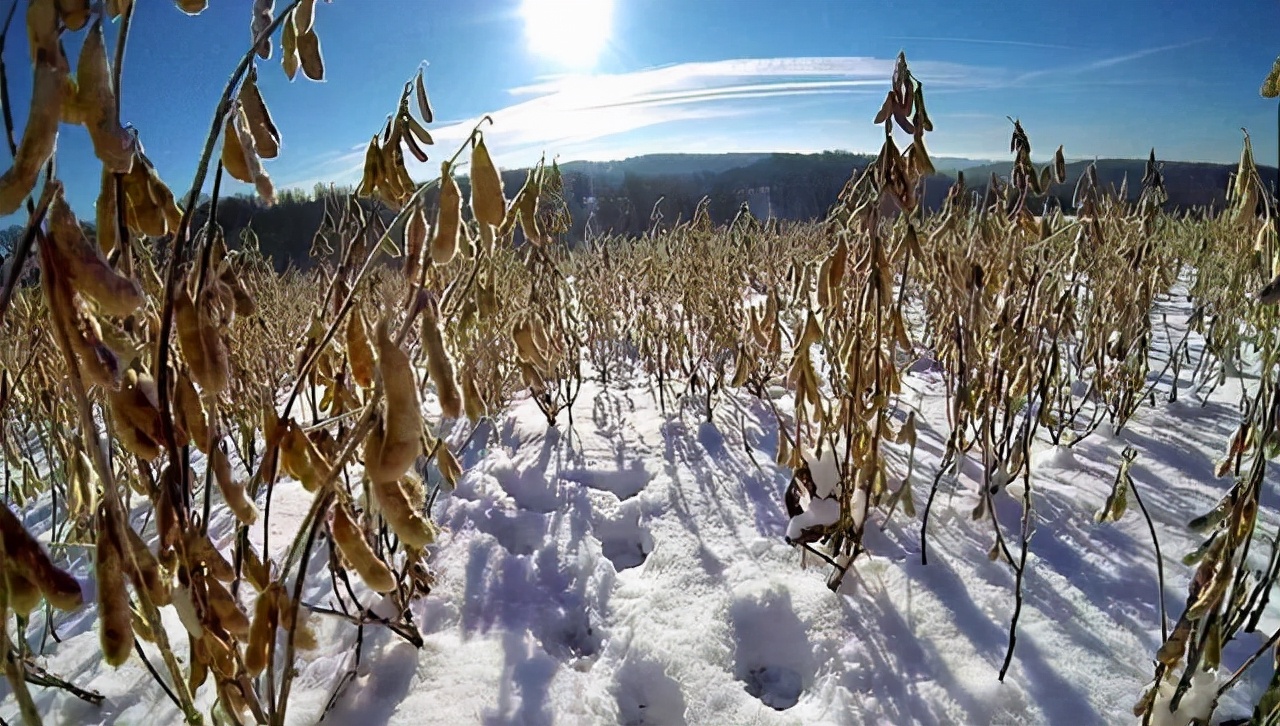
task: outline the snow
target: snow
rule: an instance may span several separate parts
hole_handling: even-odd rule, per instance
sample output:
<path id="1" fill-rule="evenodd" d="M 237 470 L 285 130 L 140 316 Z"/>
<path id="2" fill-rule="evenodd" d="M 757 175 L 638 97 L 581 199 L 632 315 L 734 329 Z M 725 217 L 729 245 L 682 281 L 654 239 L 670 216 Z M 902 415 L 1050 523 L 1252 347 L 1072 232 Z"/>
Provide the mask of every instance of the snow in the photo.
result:
<path id="1" fill-rule="evenodd" d="M 1184 726 L 1198 721 L 1202 722 L 1210 716 L 1218 685 L 1218 680 L 1214 672 L 1202 670 L 1192 676 L 1189 688 L 1180 701 L 1176 710 L 1171 709 L 1172 701 L 1178 683 L 1178 678 L 1168 678 L 1162 682 L 1157 692 L 1151 726 Z"/>
<path id="2" fill-rule="evenodd" d="M 943 477 L 930 521 L 928 566 L 921 564 L 920 520 L 867 513 L 866 550 L 836 593 L 827 588 L 824 567 L 801 568 L 801 552 L 783 540 L 798 527 L 834 522 L 834 459 L 810 460 L 819 492 L 802 518 L 788 519 L 782 499 L 791 474 L 774 463 L 778 431 L 769 405 L 742 394 L 720 404 L 711 423 L 691 409 L 662 415 L 648 382 L 587 383 L 574 410 L 574 427 L 549 428 L 533 401 L 518 401 L 459 453 L 468 470 L 454 491 L 441 494 L 434 516 L 444 529 L 433 557 L 435 590 L 412 608 L 425 643 L 419 650 L 378 626 L 367 626 L 358 670 L 323 721 L 338 726 L 445 724 L 1092 724 L 1137 723 L 1129 714 L 1152 677 L 1151 658 L 1162 640 L 1154 557 L 1147 524 L 1132 511 L 1115 524 L 1094 524 L 1126 445 L 1139 452 L 1131 473 L 1154 519 L 1165 555 L 1166 598 L 1176 618 L 1192 571 L 1178 560 L 1201 543 L 1185 523 L 1212 507 L 1229 485 L 1211 472 L 1239 418 L 1235 403 L 1247 381 L 1229 380 L 1201 405 L 1184 373 L 1176 405 L 1163 401 L 1169 384 L 1157 385 L 1157 407 L 1144 407 L 1123 430 L 1095 434 L 1069 448 L 1038 442 L 1032 456 L 1035 514 L 1017 648 L 1008 678 L 998 682 L 1013 604 L 1013 576 L 1006 564 L 989 560 L 991 520 L 972 521 L 981 463 L 969 459 Z M 38 662 L 48 670 L 107 697 L 100 707 L 89 706 L 60 691 L 33 688 L 38 707 L 62 723 L 178 723 L 178 716 L 135 657 L 117 671 L 100 664 L 92 605 L 57 620 L 62 643 L 49 642 Z M 316 724 L 343 675 L 356 664 L 355 627 L 344 620 L 313 614 L 319 648 L 301 655 L 290 703 L 289 724 Z M 902 407 L 915 408 L 918 434 L 913 492 L 920 509 L 946 443 L 946 398 L 938 372 L 915 366 L 906 374 Z M 279 559 L 310 506 L 311 494 L 286 479 L 274 486 L 266 548 Z M 1221 699 L 1215 717 L 1245 716 L 1270 675 L 1264 663 Z M 1154 724 L 1185 724 L 1204 710 L 1219 675 L 1199 674 L 1178 712 Z M 1222 670 L 1231 673 L 1280 619 L 1270 618 L 1263 632 L 1244 636 L 1225 650 Z M 1020 518 L 1021 482 L 996 496 L 995 511 L 1008 532 Z M 327 598 L 324 547 L 316 547 L 306 602 Z M 887 452 L 892 482 L 906 472 L 906 450 Z M 0 719 L 17 724 L 16 704 L 1 684 Z M 184 658 L 183 625 L 169 608 L 165 621 Z M 216 518 L 214 542 L 226 551 L 230 517 Z M 1266 528 L 1275 530 L 1273 482 L 1264 493 Z M 462 421 L 445 433 L 456 448 L 472 433 Z M 48 502 L 23 512 L 39 533 Z M 64 551 L 80 575 L 89 580 L 82 551 Z M 38 648 L 43 620 L 36 618 L 29 639 Z M 213 700 L 208 687 L 197 702 L 206 714 Z M 259 526 L 251 542 L 263 549 Z M 774 401 L 786 413 L 789 396 Z"/>
<path id="3" fill-rule="evenodd" d="M 839 520 L 840 512 L 840 502 L 832 498 L 816 498 L 811 501 L 807 510 L 789 521 L 787 531 L 787 537 L 792 540 L 797 540 L 805 530 L 834 524 Z M 865 510 L 865 493 L 859 491 L 854 493 L 856 498 L 854 512 L 861 512 Z"/>

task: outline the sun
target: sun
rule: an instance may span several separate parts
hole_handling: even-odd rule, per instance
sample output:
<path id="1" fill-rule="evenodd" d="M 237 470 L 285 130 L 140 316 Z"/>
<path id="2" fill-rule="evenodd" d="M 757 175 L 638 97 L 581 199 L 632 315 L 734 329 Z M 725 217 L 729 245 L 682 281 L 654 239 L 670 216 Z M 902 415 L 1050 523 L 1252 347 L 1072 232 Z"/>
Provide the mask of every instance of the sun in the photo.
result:
<path id="1" fill-rule="evenodd" d="M 525 23 L 526 40 L 531 51 L 562 66 L 580 68 L 593 66 L 610 38 L 613 15 L 613 0 L 523 0 L 522 11 Z"/>

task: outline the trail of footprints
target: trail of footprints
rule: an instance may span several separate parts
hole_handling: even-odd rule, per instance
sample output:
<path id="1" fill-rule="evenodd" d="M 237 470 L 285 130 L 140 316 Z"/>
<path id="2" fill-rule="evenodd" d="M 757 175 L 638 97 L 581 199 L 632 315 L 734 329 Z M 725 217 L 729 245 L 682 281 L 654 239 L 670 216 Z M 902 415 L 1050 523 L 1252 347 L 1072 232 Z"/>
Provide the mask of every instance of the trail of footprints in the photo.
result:
<path id="1" fill-rule="evenodd" d="M 548 654 L 580 670 L 591 668 L 604 640 L 603 623 L 617 573 L 642 565 L 653 547 L 640 494 L 651 479 L 641 464 L 613 468 L 610 454 L 587 450 L 568 461 L 557 430 L 523 441 L 509 432 L 498 437 L 500 445 L 481 453 L 460 484 L 446 510 L 445 523 L 455 533 L 471 528 L 497 542 L 472 540 L 472 570 L 464 610 L 471 609 L 469 620 L 482 628 L 499 624 L 506 629 L 528 629 Z M 590 568 L 582 553 L 593 543 L 602 557 Z"/>
<path id="2" fill-rule="evenodd" d="M 619 574 L 642 566 L 656 545 L 646 523 L 662 506 L 641 495 L 653 477 L 635 457 L 621 465 L 604 447 L 585 447 L 563 462 L 565 448 L 555 428 L 544 436 L 522 442 L 514 436 L 502 436 L 501 447 L 483 452 L 453 494 L 455 504 L 449 508 L 446 523 L 455 533 L 470 527 L 493 538 L 505 556 L 499 566 L 491 557 L 481 565 L 498 571 L 490 575 L 488 610 L 525 612 L 519 620 L 507 617 L 505 627 L 525 627 L 540 641 L 547 653 L 581 671 L 591 668 L 606 638 L 608 602 Z M 779 712 L 794 706 L 814 681 L 816 666 L 805 627 L 795 614 L 787 597 L 770 593 L 730 597 L 728 616 L 732 630 L 732 675 L 747 693 Z M 636 649 L 628 649 L 617 668 L 613 687 L 620 724 L 686 724 L 686 694 L 660 661 Z M 580 559 L 583 543 L 593 539 L 612 571 L 584 572 Z M 502 617 L 489 614 L 490 623 Z"/>

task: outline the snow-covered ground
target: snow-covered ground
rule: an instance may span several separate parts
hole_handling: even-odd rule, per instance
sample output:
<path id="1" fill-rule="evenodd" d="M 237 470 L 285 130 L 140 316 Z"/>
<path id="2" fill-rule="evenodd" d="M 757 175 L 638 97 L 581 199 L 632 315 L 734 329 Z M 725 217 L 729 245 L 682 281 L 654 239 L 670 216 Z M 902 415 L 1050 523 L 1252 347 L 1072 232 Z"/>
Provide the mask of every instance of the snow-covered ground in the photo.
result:
<path id="1" fill-rule="evenodd" d="M 661 414 L 647 381 L 584 388 L 574 409 L 573 424 L 549 430 L 533 402 L 518 402 L 461 453 L 468 471 L 455 492 L 440 497 L 435 514 L 445 531 L 433 560 L 437 588 L 412 611 L 426 641 L 419 650 L 378 626 L 366 628 L 358 677 L 343 690 L 324 722 L 338 726 L 453 724 L 1110 724 L 1135 723 L 1130 710 L 1152 677 L 1152 656 L 1161 643 L 1154 554 L 1148 527 L 1134 508 L 1117 524 L 1095 524 L 1126 445 L 1139 452 L 1132 474 L 1161 535 L 1170 617 L 1180 613 L 1191 571 L 1179 559 L 1200 543 L 1185 524 L 1214 505 L 1230 483 L 1211 474 L 1238 420 L 1236 400 L 1249 381 L 1229 380 L 1202 406 L 1183 373 L 1179 402 L 1144 409 L 1120 434 L 1101 431 L 1067 452 L 1039 444 L 1033 467 L 1035 525 L 1014 663 L 1004 683 L 997 681 L 1013 605 L 1013 576 L 1006 564 L 989 561 L 990 521 L 974 522 L 976 462 L 965 462 L 959 479 L 944 477 L 930 523 L 928 566 L 921 565 L 919 521 L 872 512 L 865 555 L 836 594 L 826 587 L 827 567 L 783 542 L 788 523 L 782 500 L 789 474 L 774 464 L 777 429 L 769 406 L 744 394 L 722 402 L 710 424 L 693 412 Z M 61 644 L 49 642 L 41 661 L 50 671 L 107 696 L 96 708 L 57 691 L 32 689 L 50 724 L 179 723 L 178 715 L 135 658 L 117 671 L 100 664 L 92 606 L 60 622 Z M 318 650 L 304 653 L 290 708 L 290 724 L 314 724 L 355 656 L 355 626 L 317 613 Z M 936 374 L 920 369 L 907 375 L 902 407 L 916 409 L 919 438 L 913 488 L 920 509 L 946 440 L 943 382 Z M 278 485 L 272 505 L 271 550 L 279 554 L 311 499 L 299 485 Z M 1217 718 L 1245 716 L 1270 674 L 1266 658 L 1218 707 Z M 1008 532 L 1019 520 L 1021 491 L 1015 482 L 998 500 L 997 513 Z M 1232 669 L 1262 641 L 1253 633 L 1228 647 L 1225 668 Z M 0 719 L 18 723 L 13 697 L 0 685 Z M 1275 477 L 1268 477 L 1264 517 L 1274 532 Z M 461 421 L 449 434 L 456 447 L 468 437 L 471 425 Z M 317 576 L 308 602 L 321 602 L 329 580 Z M 179 622 L 172 617 L 174 641 L 186 645 Z M 28 522 L 39 532 L 41 510 L 27 512 Z M 905 471 L 905 458 L 894 452 L 894 471 Z"/>

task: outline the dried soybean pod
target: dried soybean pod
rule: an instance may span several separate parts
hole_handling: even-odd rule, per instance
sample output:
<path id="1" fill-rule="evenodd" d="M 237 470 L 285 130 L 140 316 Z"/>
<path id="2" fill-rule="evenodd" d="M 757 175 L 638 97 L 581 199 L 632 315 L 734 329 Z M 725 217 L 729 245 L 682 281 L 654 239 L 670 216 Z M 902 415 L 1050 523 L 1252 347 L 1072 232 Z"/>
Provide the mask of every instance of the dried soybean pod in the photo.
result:
<path id="1" fill-rule="evenodd" d="M 227 390 L 230 380 L 230 369 L 229 352 L 218 323 L 214 316 L 211 297 L 212 287 L 208 286 L 201 294 L 201 304 L 197 313 L 198 326 L 197 327 L 204 364 L 204 379 L 196 378 L 204 389 L 207 395 L 216 395 Z M 194 366 L 191 373 L 196 374 Z"/>
<path id="2" fill-rule="evenodd" d="M 62 122 L 71 125 L 83 125 L 87 116 L 86 110 L 81 103 L 75 78 L 69 73 L 64 78 L 64 89 L 62 98 L 61 117 Z"/>
<path id="3" fill-rule="evenodd" d="M 202 535 L 196 530 L 190 530 L 185 538 L 187 561 L 187 566 L 194 569 L 201 566 L 205 567 L 214 578 L 222 582 L 232 582 L 235 578 L 235 573 L 231 564 L 213 544 L 207 535 Z"/>
<path id="4" fill-rule="evenodd" d="M 101 188 L 95 207 L 95 214 L 98 244 L 103 254 L 110 254 L 118 244 L 119 235 L 118 212 L 119 201 L 117 197 L 115 179 L 114 175 L 104 168 L 101 177 Z"/>
<path id="5" fill-rule="evenodd" d="M 343 557 L 370 588 L 379 593 L 387 593 L 396 589 L 397 584 L 393 574 L 384 562 L 378 558 L 351 514 L 346 503 L 341 503 L 334 506 L 331 528 L 335 544 Z"/>
<path id="6" fill-rule="evenodd" d="M 403 117 L 408 127 L 410 132 L 409 136 L 413 136 L 417 144 L 428 146 L 434 145 L 434 141 L 429 132 L 411 115 L 407 115 Z"/>
<path id="7" fill-rule="evenodd" d="M 36 539 L 27 532 L 19 520 L 10 510 L 7 504 L 0 502 L 0 536 L 3 540 L 6 568 L 20 573 L 37 586 L 51 605 L 60 610 L 69 611 L 78 608 L 83 602 L 83 595 L 78 581 L 68 573 L 55 566 Z"/>
<path id="8" fill-rule="evenodd" d="M 428 224 L 422 205 L 417 204 L 405 226 L 405 259 L 403 269 L 404 277 L 411 282 L 415 281 L 421 269 L 423 253 L 426 241 Z"/>
<path id="9" fill-rule="evenodd" d="M 250 676 L 257 677 L 265 670 L 269 656 L 270 646 L 275 637 L 279 616 L 279 603 L 275 589 L 279 585 L 274 586 L 260 593 L 256 601 L 254 617 L 250 628 L 248 641 L 244 649 L 244 661 L 246 670 Z"/>
<path id="10" fill-rule="evenodd" d="M 428 373 L 437 390 L 439 401 L 443 415 L 449 418 L 459 418 L 462 414 L 462 400 L 454 376 L 453 365 L 447 354 L 438 322 L 435 302 L 430 300 L 424 308 L 421 334 L 423 347 L 426 353 Z"/>
<path id="11" fill-rule="evenodd" d="M 425 123 L 430 124 L 433 122 L 433 112 L 425 86 L 422 70 L 420 68 L 415 80 L 416 96 L 420 114 L 421 114 Z"/>
<path id="12" fill-rule="evenodd" d="M 527 239 L 540 246 L 544 244 L 544 236 L 538 220 L 538 204 L 541 193 L 540 181 L 534 188 L 529 191 L 520 202 L 516 210 L 517 216 L 523 233 Z"/>
<path id="13" fill-rule="evenodd" d="M 38 60 L 42 53 L 48 57 L 56 57 L 58 52 L 59 34 L 58 24 L 59 12 L 57 0 L 32 0 L 28 3 L 26 19 L 29 48 L 33 62 Z"/>
<path id="14" fill-rule="evenodd" d="M 253 17 L 251 25 L 252 39 L 257 40 L 272 22 L 274 18 L 273 14 L 274 0 L 254 0 Z M 265 60 L 270 59 L 272 47 L 269 37 L 264 37 L 255 48 L 256 55 Z"/>
<path id="15" fill-rule="evenodd" d="M 188 687 L 192 693 L 196 693 L 207 680 L 209 669 L 209 655 L 203 643 L 203 639 L 189 634 L 189 638 L 191 658 L 191 666 L 188 678 Z"/>
<path id="16" fill-rule="evenodd" d="M 838 289 L 843 281 L 846 271 L 848 256 L 848 246 L 842 237 L 830 259 L 831 264 L 828 270 L 828 283 L 833 290 Z"/>
<path id="17" fill-rule="evenodd" d="M 489 225 L 496 228 L 501 226 L 506 213 L 506 204 L 501 176 L 493 162 L 482 134 L 472 149 L 470 174 L 471 184 L 471 206 L 476 221 L 483 225 Z"/>
<path id="18" fill-rule="evenodd" d="M 91 464 L 83 448 L 77 447 L 67 463 L 68 471 L 67 508 L 72 518 L 88 522 L 96 511 L 98 500 L 98 491 L 94 483 L 94 477 Z"/>
<path id="19" fill-rule="evenodd" d="M 258 87 L 256 67 L 252 65 L 239 93 L 239 98 L 248 122 L 247 126 L 254 143 L 253 147 L 259 157 L 266 159 L 272 159 L 278 155 L 280 139 L 280 134 L 272 119 Z"/>
<path id="20" fill-rule="evenodd" d="M 816 300 L 818 308 L 825 310 L 829 310 L 833 305 L 833 301 L 831 293 L 831 274 L 830 270 L 832 263 L 831 258 L 827 258 L 822 263 L 819 269 L 817 281 L 817 293 Z"/>
<path id="21" fill-rule="evenodd" d="M 448 483 L 450 488 L 454 488 L 462 475 L 462 468 L 445 441 L 440 441 L 436 453 L 436 459 L 437 467 L 443 477 Z"/>
<path id="22" fill-rule="evenodd" d="M 245 183 L 253 183 L 253 178 L 249 166 L 246 151 L 241 144 L 240 137 L 235 128 L 235 120 L 237 116 L 234 112 L 227 115 L 224 127 L 224 137 L 221 158 L 224 169 L 232 178 Z"/>
<path id="23" fill-rule="evenodd" d="M 113 667 L 118 667 L 127 661 L 132 649 L 132 621 L 125 581 L 126 572 L 122 548 L 105 505 L 99 507 L 96 528 L 96 572 L 98 591 L 98 606 L 99 634 L 104 660 Z"/>
<path id="24" fill-rule="evenodd" d="M 145 412 L 140 407 L 136 395 L 136 372 L 131 370 L 126 372 L 123 385 L 117 390 L 107 392 L 116 436 L 124 447 L 131 453 L 147 461 L 155 461 L 160 455 L 160 439 L 154 437 L 141 426 L 146 426 Z"/>
<path id="25" fill-rule="evenodd" d="M 324 77 L 324 63 L 318 36 L 312 29 L 305 32 L 299 30 L 297 37 L 297 50 L 301 63 L 301 67 L 304 75 L 314 81 L 322 81 Z"/>
<path id="26" fill-rule="evenodd" d="M 300 65 L 300 60 L 298 50 L 298 32 L 296 24 L 296 11 L 289 13 L 284 22 L 281 34 L 282 50 L 282 67 L 288 79 L 292 81 L 295 77 Z"/>
<path id="27" fill-rule="evenodd" d="M 216 375 L 212 370 L 209 354 L 205 350 L 204 336 L 201 332 L 200 312 L 196 308 L 196 302 L 191 299 L 191 293 L 187 292 L 187 287 L 184 283 L 175 294 L 173 303 L 174 317 L 174 325 L 178 333 L 178 345 L 191 373 L 191 378 L 203 388 L 209 389 L 211 384 L 215 382 Z"/>
<path id="28" fill-rule="evenodd" d="M 357 194 L 363 196 L 372 196 L 383 183 L 384 174 L 382 166 L 382 155 L 378 135 L 374 134 L 366 148 L 364 161 L 362 178 L 357 188 Z"/>
<path id="29" fill-rule="evenodd" d="M 237 662 L 235 650 L 220 634 L 206 628 L 201 636 L 207 655 L 208 663 L 212 672 L 221 684 L 221 682 L 234 676 Z"/>
<path id="30" fill-rule="evenodd" d="M 132 580 L 136 590 L 145 591 L 156 606 L 167 606 L 172 601 L 170 589 L 161 570 L 158 560 L 146 544 L 132 527 L 124 526 L 127 543 L 127 572 Z"/>
<path id="31" fill-rule="evenodd" d="M 237 315 L 246 316 L 251 315 L 257 311 L 256 302 L 253 297 L 232 266 L 228 265 L 218 279 L 232 290 L 234 310 Z"/>
<path id="32" fill-rule="evenodd" d="M 291 419 L 288 423 L 280 443 L 279 453 L 281 468 L 289 475 L 300 481 L 308 491 L 314 492 L 318 488 L 327 465 L 322 456 L 315 448 L 314 444 Z"/>
<path id="33" fill-rule="evenodd" d="M 1277 56 L 1272 68 L 1264 80 L 1260 88 L 1260 95 L 1264 98 L 1275 98 L 1280 96 L 1280 56 Z"/>
<path id="34" fill-rule="evenodd" d="M 516 346 L 518 357 L 540 371 L 547 367 L 547 360 L 542 348 L 538 345 L 535 333 L 535 328 L 530 319 L 527 318 L 512 328 L 512 339 Z"/>
<path id="35" fill-rule="evenodd" d="M 162 181 L 154 167 L 146 161 L 146 190 L 163 220 L 164 230 L 163 235 L 176 230 L 180 223 L 183 212 L 176 202 L 174 195 L 167 185 Z M 144 157 L 139 157 L 145 161 Z"/>
<path id="36" fill-rule="evenodd" d="M 475 381 L 473 367 L 468 365 L 463 368 L 461 392 L 463 400 L 464 409 L 469 420 L 473 423 L 476 423 L 485 416 L 485 405 Z"/>
<path id="37" fill-rule="evenodd" d="M 135 636 L 141 640 L 150 643 L 155 643 L 155 634 L 135 607 L 131 607 L 130 611 L 131 623 L 131 627 Z"/>
<path id="38" fill-rule="evenodd" d="M 429 159 L 425 150 L 419 145 L 418 132 L 412 131 L 409 133 L 401 133 L 400 138 L 404 143 L 416 160 L 421 163 L 426 163 Z M 400 121 L 411 128 L 418 123 L 410 116 L 407 115 L 399 117 Z"/>
<path id="39" fill-rule="evenodd" d="M 7 587 L 8 604 L 9 608 L 25 617 L 38 608 L 43 597 L 40 588 L 24 573 L 14 567 L 0 567 L 0 587 Z"/>
<path id="40" fill-rule="evenodd" d="M 184 371 L 178 373 L 175 377 L 175 405 L 183 428 L 187 431 L 192 443 L 203 453 L 208 454 L 210 431 L 204 409 L 201 400 L 192 383 L 189 375 Z"/>
<path id="41" fill-rule="evenodd" d="M 77 67 L 77 105 L 84 115 L 83 122 L 90 135 L 96 155 L 110 171 L 123 173 L 130 171 L 133 161 L 133 143 L 131 135 L 119 124 L 117 112 L 117 101 L 113 88 L 101 20 L 97 20 L 89 31 L 81 51 Z"/>
<path id="42" fill-rule="evenodd" d="M 67 29 L 73 32 L 81 30 L 87 23 L 91 13 L 90 0 L 57 0 L 59 13 Z"/>
<path id="43" fill-rule="evenodd" d="M 436 265 L 444 265 L 452 260 L 457 251 L 461 219 L 461 196 L 459 188 L 452 176 L 450 165 L 444 161 L 441 168 L 441 187 L 439 197 L 439 206 L 437 222 L 431 245 L 431 258 Z"/>
<path id="44" fill-rule="evenodd" d="M 373 383 L 375 364 L 373 351 L 369 342 L 363 318 L 359 310 L 352 310 L 346 328 L 346 345 L 353 378 L 357 384 L 366 389 L 372 387 Z"/>
<path id="45" fill-rule="evenodd" d="M 391 529 L 400 540 L 409 546 L 420 549 L 435 541 L 435 529 L 419 509 L 420 503 L 415 501 L 408 493 L 414 487 L 406 486 L 406 480 L 414 475 L 410 474 L 400 481 L 377 483 L 372 486 L 374 496 L 384 518 Z"/>
<path id="46" fill-rule="evenodd" d="M 68 71 L 65 58 L 59 55 L 51 58 L 42 50 L 37 50 L 33 73 L 33 90 L 27 122 L 12 166 L 0 176 L 0 217 L 16 212 L 35 185 L 40 170 L 54 152 L 64 99 L 68 88 L 66 81 Z M 51 4 L 52 0 L 32 3 L 32 9 L 46 2 Z"/>
<path id="47" fill-rule="evenodd" d="M 241 523 L 247 526 L 251 526 L 257 521 L 258 511 L 255 503 L 247 497 L 245 486 L 241 483 L 234 481 L 232 474 L 231 465 L 228 457 L 221 447 L 215 445 L 210 455 L 216 481 L 226 503 Z"/>
<path id="48" fill-rule="evenodd" d="M 239 638 L 243 638 L 249 634 L 251 624 L 248 617 L 240 608 L 236 601 L 222 583 L 217 579 L 205 577 L 202 582 L 206 585 L 207 601 L 210 610 L 223 630 Z"/>
<path id="49" fill-rule="evenodd" d="M 381 446 L 377 453 L 377 466 L 373 468 L 376 482 L 397 480 L 404 475 L 422 452 L 422 440 L 423 422 L 415 375 L 408 356 L 389 336 L 389 319 L 383 318 L 377 326 L 375 335 L 378 352 L 378 366 L 382 381 L 386 406 Z"/>
<path id="50" fill-rule="evenodd" d="M 272 182 L 255 150 L 256 142 L 250 130 L 250 123 L 242 104 L 237 104 L 237 108 L 233 111 L 229 120 L 228 134 L 233 134 L 236 139 L 234 146 L 239 148 L 244 164 L 243 168 L 237 171 L 246 174 L 248 178 L 235 177 L 238 179 L 253 184 L 258 194 L 269 207 L 275 203 L 275 190 Z M 230 153 L 234 155 L 234 148 L 228 153 L 228 144 L 224 141 L 224 158 Z"/>
<path id="51" fill-rule="evenodd" d="M 253 547 L 246 547 L 244 551 L 244 559 L 242 563 L 242 572 L 251 585 L 259 592 L 264 592 L 271 584 L 270 569 L 260 558 Z"/>
<path id="52" fill-rule="evenodd" d="M 295 11 L 294 23 L 298 32 L 302 33 L 311 31 L 314 25 L 314 14 L 315 0 L 301 0 Z"/>
<path id="53" fill-rule="evenodd" d="M 102 312 L 123 317 L 131 314 L 143 304 L 143 293 L 139 282 L 122 275 L 112 269 L 99 246 L 89 241 L 64 198 L 62 185 L 58 182 L 51 182 L 54 186 L 48 211 L 49 235 L 53 242 L 70 285 L 81 294 L 94 301 Z"/>

